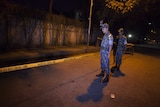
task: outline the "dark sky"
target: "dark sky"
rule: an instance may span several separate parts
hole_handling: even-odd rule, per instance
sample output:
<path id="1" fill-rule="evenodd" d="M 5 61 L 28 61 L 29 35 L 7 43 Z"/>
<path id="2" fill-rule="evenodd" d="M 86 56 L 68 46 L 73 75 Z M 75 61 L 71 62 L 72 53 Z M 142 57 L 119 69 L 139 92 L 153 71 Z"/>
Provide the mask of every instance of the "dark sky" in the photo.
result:
<path id="1" fill-rule="evenodd" d="M 88 5 L 89 0 L 53 0 L 53 12 L 54 10 L 62 12 L 68 12 L 74 10 L 81 10 L 88 7 L 85 6 Z M 49 6 L 50 0 L 9 0 L 11 1 L 25 6 L 30 7 L 36 8 L 38 9 L 47 10 L 45 11 L 49 10 Z"/>
<path id="2" fill-rule="evenodd" d="M 83 7 L 86 6 L 87 2 L 87 0 L 54 0 L 54 8 L 57 9 L 61 10 L 62 11 L 70 11 L 76 9 L 78 10 L 79 9 L 85 8 Z"/>

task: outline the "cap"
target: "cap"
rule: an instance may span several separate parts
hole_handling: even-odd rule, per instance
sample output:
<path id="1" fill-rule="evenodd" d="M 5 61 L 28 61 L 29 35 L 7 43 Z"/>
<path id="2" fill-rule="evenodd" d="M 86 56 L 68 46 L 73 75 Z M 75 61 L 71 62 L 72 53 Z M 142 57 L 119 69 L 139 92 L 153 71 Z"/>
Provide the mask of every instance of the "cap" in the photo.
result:
<path id="1" fill-rule="evenodd" d="M 103 23 L 105 24 L 101 24 L 101 29 L 104 28 L 109 28 L 109 24 L 107 23 Z"/>
<path id="2" fill-rule="evenodd" d="M 125 29 L 121 28 L 117 31 L 120 32 L 124 32 L 124 30 Z"/>

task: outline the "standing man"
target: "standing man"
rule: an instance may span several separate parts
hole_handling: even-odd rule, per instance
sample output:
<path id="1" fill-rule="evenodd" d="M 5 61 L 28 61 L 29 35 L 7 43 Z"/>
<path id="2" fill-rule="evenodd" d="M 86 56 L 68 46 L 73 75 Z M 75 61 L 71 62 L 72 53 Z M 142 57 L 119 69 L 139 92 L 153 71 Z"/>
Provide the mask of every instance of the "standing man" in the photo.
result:
<path id="1" fill-rule="evenodd" d="M 119 35 L 117 36 L 115 42 L 116 40 L 115 44 L 116 42 L 115 47 L 115 60 L 116 64 L 113 68 L 118 70 L 119 71 L 120 70 L 120 66 L 122 62 L 122 55 L 124 54 L 126 50 L 127 40 L 126 36 L 124 34 L 124 29 L 122 28 L 121 27 L 118 31 Z"/>
<path id="2" fill-rule="evenodd" d="M 110 81 L 109 80 L 109 73 L 110 75 L 109 63 L 110 53 L 112 48 L 113 42 L 113 36 L 109 31 L 109 25 L 106 23 L 103 24 L 103 20 L 99 22 L 101 23 L 100 24 L 102 31 L 104 34 L 103 38 L 101 42 L 100 55 L 101 71 L 100 73 L 95 76 L 99 76 L 97 77 L 103 76 L 105 78 L 101 80 L 102 83 Z M 104 74 L 106 74 L 105 77 L 104 76 Z"/>

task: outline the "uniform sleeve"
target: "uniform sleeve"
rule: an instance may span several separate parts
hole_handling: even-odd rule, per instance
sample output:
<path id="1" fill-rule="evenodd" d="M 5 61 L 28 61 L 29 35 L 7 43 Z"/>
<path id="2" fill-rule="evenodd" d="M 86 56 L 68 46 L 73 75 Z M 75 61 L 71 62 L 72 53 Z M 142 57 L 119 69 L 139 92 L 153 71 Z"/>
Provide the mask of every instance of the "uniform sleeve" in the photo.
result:
<path id="1" fill-rule="evenodd" d="M 125 38 L 124 43 L 125 46 L 127 43 L 127 38 Z"/>
<path id="2" fill-rule="evenodd" d="M 109 37 L 109 45 L 113 45 L 113 36 L 111 34 Z"/>

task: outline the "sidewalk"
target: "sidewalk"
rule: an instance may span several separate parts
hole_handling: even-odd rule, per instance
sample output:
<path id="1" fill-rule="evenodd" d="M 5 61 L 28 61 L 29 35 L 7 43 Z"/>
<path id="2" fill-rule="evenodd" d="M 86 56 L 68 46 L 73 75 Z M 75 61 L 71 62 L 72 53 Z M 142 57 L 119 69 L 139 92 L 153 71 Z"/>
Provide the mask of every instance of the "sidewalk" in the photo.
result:
<path id="1" fill-rule="evenodd" d="M 41 61 L 51 60 L 52 58 L 52 60 L 57 59 L 64 58 L 75 55 L 82 54 L 86 53 L 87 46 L 83 45 L 82 46 L 78 46 L 68 47 L 70 46 L 66 47 L 67 46 L 59 47 L 51 47 L 43 49 L 34 49 L 26 50 L 28 49 L 13 51 L 15 52 L 11 51 L 13 52 L 0 53 L 0 68 L 5 67 L 19 65 L 23 64 L 36 62 Z M 89 46 L 88 49 L 88 53 L 94 52 L 98 52 L 99 51 L 99 47 L 91 46 Z"/>

